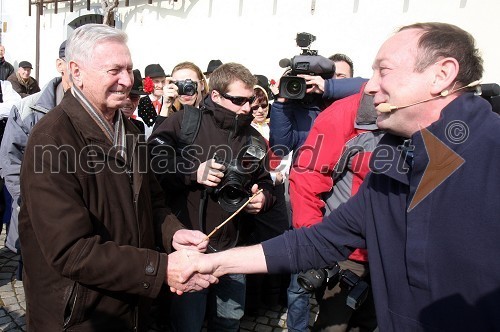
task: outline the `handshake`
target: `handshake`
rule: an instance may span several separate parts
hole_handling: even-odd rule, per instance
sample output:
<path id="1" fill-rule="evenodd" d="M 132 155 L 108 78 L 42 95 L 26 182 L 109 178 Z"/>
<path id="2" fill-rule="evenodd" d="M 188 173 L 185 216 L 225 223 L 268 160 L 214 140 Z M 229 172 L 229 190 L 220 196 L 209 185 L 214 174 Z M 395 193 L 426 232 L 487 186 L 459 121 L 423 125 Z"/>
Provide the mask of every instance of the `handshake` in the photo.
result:
<path id="1" fill-rule="evenodd" d="M 268 273 L 268 269 L 262 245 L 259 244 L 247 247 L 238 247 L 216 253 L 208 254 L 204 254 L 208 244 L 208 237 L 203 232 L 188 230 L 179 230 L 174 234 L 173 241 L 173 247 L 178 250 L 168 255 L 167 274 L 165 282 L 170 286 L 170 290 L 180 295 L 185 292 L 198 291 L 218 282 L 218 277 L 229 273 L 238 274 Z"/>
<path id="2" fill-rule="evenodd" d="M 172 244 L 176 251 L 168 255 L 167 270 L 166 278 L 165 282 L 170 286 L 170 290 L 180 295 L 185 292 L 189 292 L 198 291 L 208 287 L 213 284 L 218 282 L 218 277 L 224 274 L 219 271 L 211 257 L 216 255 L 203 254 L 207 248 L 209 240 L 206 235 L 199 231 L 183 229 L 175 233 L 173 239 Z"/>

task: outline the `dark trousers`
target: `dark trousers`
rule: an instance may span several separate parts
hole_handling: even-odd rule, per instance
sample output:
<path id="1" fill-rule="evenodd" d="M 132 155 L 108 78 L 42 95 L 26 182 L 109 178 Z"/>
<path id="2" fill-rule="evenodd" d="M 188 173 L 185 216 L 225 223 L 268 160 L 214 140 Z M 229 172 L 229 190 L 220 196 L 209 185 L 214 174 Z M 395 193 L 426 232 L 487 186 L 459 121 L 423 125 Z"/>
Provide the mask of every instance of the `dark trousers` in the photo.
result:
<path id="1" fill-rule="evenodd" d="M 290 228 L 290 224 L 285 197 L 285 185 L 281 184 L 274 187 L 276 199 L 275 203 L 271 209 L 265 212 L 250 216 L 245 219 L 242 234 L 246 244 L 255 244 L 272 238 L 281 234 Z M 265 275 L 260 274 L 256 275 L 247 275 L 247 293 L 246 302 L 247 314 L 255 314 L 257 309 L 262 307 L 262 304 L 274 305 L 286 303 L 286 289 L 288 286 L 290 278 L 290 274 Z"/>

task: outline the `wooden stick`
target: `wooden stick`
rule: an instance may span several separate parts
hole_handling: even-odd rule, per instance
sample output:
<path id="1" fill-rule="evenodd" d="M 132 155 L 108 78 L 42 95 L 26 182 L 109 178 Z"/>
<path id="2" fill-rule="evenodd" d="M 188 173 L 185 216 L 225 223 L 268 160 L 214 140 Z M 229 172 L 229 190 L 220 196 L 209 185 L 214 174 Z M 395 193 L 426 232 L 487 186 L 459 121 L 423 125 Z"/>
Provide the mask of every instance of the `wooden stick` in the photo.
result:
<path id="1" fill-rule="evenodd" d="M 222 227 L 228 222 L 232 219 L 243 209 L 259 194 L 264 190 L 262 189 L 258 190 L 253 196 L 249 197 L 248 201 L 246 202 L 237 210 L 229 217 L 223 222 L 214 229 L 211 233 L 206 236 L 202 242 L 207 240 L 218 230 Z"/>

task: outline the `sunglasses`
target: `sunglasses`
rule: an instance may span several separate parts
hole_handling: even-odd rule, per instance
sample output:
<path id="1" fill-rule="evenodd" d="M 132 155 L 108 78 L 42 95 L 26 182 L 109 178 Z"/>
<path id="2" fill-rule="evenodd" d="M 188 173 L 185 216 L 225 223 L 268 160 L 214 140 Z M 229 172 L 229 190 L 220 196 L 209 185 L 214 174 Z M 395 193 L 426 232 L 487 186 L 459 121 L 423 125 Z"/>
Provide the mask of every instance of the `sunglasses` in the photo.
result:
<path id="1" fill-rule="evenodd" d="M 239 106 L 243 106 L 244 105 L 248 102 L 250 104 L 252 104 L 254 101 L 256 97 L 255 95 L 250 97 L 246 97 L 234 96 L 229 95 L 225 93 L 219 92 L 222 97 L 229 100 L 234 104 Z"/>
<path id="2" fill-rule="evenodd" d="M 258 110 L 259 108 L 266 109 L 268 107 L 268 103 L 262 103 L 264 104 L 260 104 L 256 105 L 250 107 L 252 108 L 250 108 L 252 112 L 254 112 Z"/>

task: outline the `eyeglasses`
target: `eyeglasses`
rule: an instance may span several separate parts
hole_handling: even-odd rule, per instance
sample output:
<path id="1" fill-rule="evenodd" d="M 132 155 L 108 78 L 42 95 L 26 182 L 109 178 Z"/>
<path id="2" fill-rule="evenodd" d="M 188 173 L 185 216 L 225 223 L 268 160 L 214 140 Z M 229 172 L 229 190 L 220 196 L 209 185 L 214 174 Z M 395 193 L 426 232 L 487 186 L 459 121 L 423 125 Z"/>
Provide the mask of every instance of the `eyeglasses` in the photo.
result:
<path id="1" fill-rule="evenodd" d="M 259 108 L 266 109 L 268 107 L 268 103 L 262 103 L 264 104 L 260 104 L 256 105 L 250 107 L 252 108 L 250 108 L 252 112 L 254 112 L 258 110 Z"/>
<path id="2" fill-rule="evenodd" d="M 250 104 L 252 104 L 257 96 L 254 95 L 250 97 L 232 96 L 225 93 L 219 92 L 222 97 L 229 100 L 234 104 L 239 106 L 243 106 L 244 105 L 248 102 Z"/>

